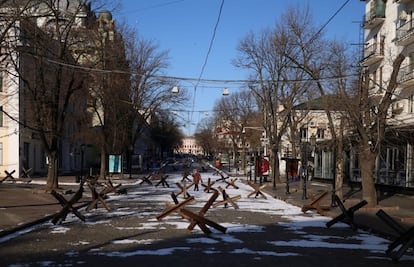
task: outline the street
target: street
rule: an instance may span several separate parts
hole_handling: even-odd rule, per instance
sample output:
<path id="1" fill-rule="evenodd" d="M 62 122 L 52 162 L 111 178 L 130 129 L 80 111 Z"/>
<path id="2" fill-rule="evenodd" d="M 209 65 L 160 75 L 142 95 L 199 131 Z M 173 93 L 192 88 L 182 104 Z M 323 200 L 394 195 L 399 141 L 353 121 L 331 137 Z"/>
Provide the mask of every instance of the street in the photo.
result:
<path id="1" fill-rule="evenodd" d="M 166 202 L 174 203 L 170 193 L 180 191 L 176 184 L 183 178 L 180 173 L 168 173 L 168 187 L 149 185 L 137 179 L 114 180 L 114 184 L 121 183 L 128 193 L 116 195 L 111 193 L 106 201 L 111 210 L 107 211 L 99 202 L 97 209 L 86 212 L 84 208 L 79 210 L 87 218 L 85 223 L 71 213 L 61 225 L 53 225 L 50 221 L 0 239 L 0 266 L 182 266 L 190 263 L 199 266 L 227 265 L 238 266 L 312 266 L 366 266 L 370 264 L 377 266 L 389 266 L 394 263 L 384 253 L 391 241 L 363 231 L 352 231 L 348 225 L 339 223 L 328 229 L 325 225 L 331 218 L 321 216 L 311 211 L 304 214 L 299 207 L 291 205 L 266 194 L 266 199 L 259 195 L 247 197 L 253 190 L 246 182 L 244 177 L 239 178 L 235 183 L 239 188 L 230 187 L 211 172 L 201 172 L 203 182 L 207 183 L 208 178 L 215 182 L 213 187 L 225 189 L 229 197 L 242 196 L 235 202 L 239 208 L 221 205 L 216 207 L 210 207 L 205 215 L 208 219 L 226 228 L 225 234 L 209 226 L 212 233 L 207 236 L 197 225 L 190 233 L 187 229 L 190 222 L 175 211 L 157 221 L 157 217 L 167 209 Z M 200 191 L 194 191 L 192 186 L 187 192 L 196 199 L 187 205 L 188 210 L 198 213 L 214 193 L 203 191 L 204 187 L 200 186 Z M 395 265 L 400 266 L 414 266 L 414 252 L 411 248 Z M 176 199 L 181 203 L 185 199 L 181 193 Z M 66 185 L 76 189 L 77 183 Z M 215 202 L 223 200 L 221 193 Z M 85 189 L 85 196 L 90 193 Z"/>

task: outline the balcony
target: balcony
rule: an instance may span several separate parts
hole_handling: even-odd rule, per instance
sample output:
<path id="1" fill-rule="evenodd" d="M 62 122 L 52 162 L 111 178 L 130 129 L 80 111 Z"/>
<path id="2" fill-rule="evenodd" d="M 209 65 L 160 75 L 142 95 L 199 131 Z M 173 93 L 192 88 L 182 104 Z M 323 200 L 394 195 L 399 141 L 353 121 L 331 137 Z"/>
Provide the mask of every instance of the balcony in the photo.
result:
<path id="1" fill-rule="evenodd" d="M 414 63 L 413 65 L 409 65 L 407 66 L 401 67 L 397 78 L 397 82 L 399 83 L 400 87 L 405 88 L 409 87 L 414 86 Z"/>
<path id="2" fill-rule="evenodd" d="M 403 4 L 411 2 L 413 0 L 395 0 L 395 2 Z"/>
<path id="3" fill-rule="evenodd" d="M 375 16 L 368 19 L 367 18 L 366 16 L 364 19 L 364 23 L 363 25 L 364 29 L 372 29 L 383 23 L 385 20 L 385 18 L 381 18 Z"/>
<path id="4" fill-rule="evenodd" d="M 366 29 L 372 29 L 383 23 L 385 20 L 385 4 L 381 1 L 372 1 L 371 3 L 370 10 L 369 12 L 365 14 L 363 21 L 363 27 Z"/>
<path id="5" fill-rule="evenodd" d="M 378 45 L 378 43 L 374 43 L 370 45 L 367 45 L 364 50 L 364 58 L 362 61 L 365 66 L 371 65 L 381 61 L 384 57 L 384 50 L 382 42 L 381 41 L 381 45 Z"/>
<path id="6" fill-rule="evenodd" d="M 414 43 L 414 33 L 413 20 L 410 20 L 401 26 L 397 28 L 396 32 L 396 36 L 395 41 L 396 45 L 401 46 L 406 46 L 412 43 Z"/>

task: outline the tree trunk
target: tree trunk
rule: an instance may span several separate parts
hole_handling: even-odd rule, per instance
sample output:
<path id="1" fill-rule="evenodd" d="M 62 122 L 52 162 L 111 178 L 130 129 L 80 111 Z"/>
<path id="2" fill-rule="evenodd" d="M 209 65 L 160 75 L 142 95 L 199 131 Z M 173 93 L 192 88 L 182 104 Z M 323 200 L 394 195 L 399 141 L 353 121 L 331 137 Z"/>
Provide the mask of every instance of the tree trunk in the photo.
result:
<path id="1" fill-rule="evenodd" d="M 342 132 L 343 134 L 342 128 L 339 137 L 337 141 L 337 145 L 335 153 L 336 153 L 336 157 L 335 168 L 336 168 L 335 175 L 336 175 L 335 180 L 336 195 L 341 199 L 343 199 L 343 154 L 342 156 L 343 150 L 343 143 Z"/>
<path id="2" fill-rule="evenodd" d="M 246 173 L 246 156 L 245 145 L 243 141 L 243 148 L 242 152 L 241 165 L 242 165 L 241 167 L 241 171 L 244 176 Z"/>
<path id="3" fill-rule="evenodd" d="M 336 170 L 335 173 L 335 183 L 336 195 L 341 199 L 343 199 L 343 167 L 342 150 L 337 149 L 335 153 L 336 153 L 336 162 L 334 163 L 335 165 Z"/>
<path id="4" fill-rule="evenodd" d="M 362 183 L 362 198 L 368 202 L 368 207 L 375 207 L 377 204 L 377 197 L 374 178 L 374 174 L 376 158 L 376 153 L 372 152 L 369 146 L 362 146 L 360 155 Z"/>
<path id="5" fill-rule="evenodd" d="M 278 149 L 276 149 L 272 148 L 272 161 L 272 175 L 273 187 L 276 188 L 276 184 L 281 182 L 280 179 L 280 164 L 278 156 Z"/>
<path id="6" fill-rule="evenodd" d="M 102 179 L 106 179 L 106 150 L 104 145 L 102 145 L 101 148 L 101 154 L 100 171 L 100 178 Z"/>
<path id="7" fill-rule="evenodd" d="M 58 189 L 58 155 L 57 151 L 52 151 L 54 152 L 50 152 L 47 156 L 48 160 L 48 166 L 47 181 L 45 190 L 48 192 Z"/>

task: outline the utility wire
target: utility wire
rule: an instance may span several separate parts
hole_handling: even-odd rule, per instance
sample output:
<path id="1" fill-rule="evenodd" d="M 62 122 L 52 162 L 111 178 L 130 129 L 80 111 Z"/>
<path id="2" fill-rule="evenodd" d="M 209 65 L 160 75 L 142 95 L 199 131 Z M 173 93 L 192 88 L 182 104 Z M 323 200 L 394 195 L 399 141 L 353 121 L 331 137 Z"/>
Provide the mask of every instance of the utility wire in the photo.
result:
<path id="1" fill-rule="evenodd" d="M 246 84 L 244 83 L 255 84 L 262 82 L 258 80 L 229 79 L 207 79 L 187 77 L 170 76 L 162 75 L 151 75 L 151 77 L 159 79 L 172 80 L 180 81 L 197 82 L 197 87 L 201 83 L 205 83 L 209 84 L 213 83 L 220 84 Z M 129 74 L 136 74 L 129 71 L 116 70 L 93 68 L 77 65 L 60 62 L 52 59 L 44 58 L 49 62 L 54 64 L 90 72 L 104 73 Z M 313 78 L 297 79 L 285 79 L 277 80 L 273 81 L 269 80 L 266 82 L 275 82 L 296 83 L 300 82 L 321 81 L 330 81 L 347 78 L 353 77 L 357 77 L 360 75 L 357 73 L 353 73 L 353 74 L 322 77 L 318 79 Z"/>
<path id="2" fill-rule="evenodd" d="M 342 5 L 328 20 L 310 39 L 307 43 L 308 44 L 314 41 L 316 38 L 322 31 L 337 15 L 350 1 L 351 0 L 346 0 Z"/>
<path id="3" fill-rule="evenodd" d="M 120 12 L 120 14 L 127 14 L 139 12 L 148 10 L 162 7 L 179 3 L 179 2 L 183 2 L 185 0 L 177 0 L 175 1 L 171 1 L 163 3 L 157 4 L 156 4 L 142 8 L 138 9 L 130 10 L 126 12 Z"/>
<path id="4" fill-rule="evenodd" d="M 194 110 L 196 97 L 197 89 L 198 86 L 200 82 L 206 66 L 208 61 L 209 56 L 211 52 L 215 38 L 218 26 L 220 21 L 223 8 L 224 4 L 224 0 L 222 0 L 220 7 L 219 12 L 216 23 L 214 28 L 212 38 L 211 36 L 209 47 L 203 64 L 201 69 L 200 74 L 194 87 L 194 93 L 193 97 L 192 110 Z"/>
<path id="5" fill-rule="evenodd" d="M 201 78 L 203 74 L 208 61 L 209 56 L 211 52 L 213 44 L 217 30 L 221 17 L 223 7 L 224 3 L 224 0 L 222 0 L 218 16 L 213 32 L 212 38 L 211 38 L 207 54 L 199 76 L 198 79 L 198 81 L 202 79 Z M 199 82 L 197 82 L 195 86 L 196 89 Z"/>

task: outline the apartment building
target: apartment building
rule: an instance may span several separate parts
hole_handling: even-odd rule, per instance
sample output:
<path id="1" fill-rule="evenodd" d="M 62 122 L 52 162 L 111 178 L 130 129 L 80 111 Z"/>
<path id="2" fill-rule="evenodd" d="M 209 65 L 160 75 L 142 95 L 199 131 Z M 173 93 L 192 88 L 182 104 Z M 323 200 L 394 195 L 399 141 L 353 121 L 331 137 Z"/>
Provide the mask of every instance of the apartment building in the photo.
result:
<path id="1" fill-rule="evenodd" d="M 22 16 L 13 16 L 18 9 L 16 5 L 23 4 L 18 1 L 10 1 L 3 4 L 0 9 L 0 18 L 1 32 L 4 37 L 1 41 L 0 84 L 0 176 L 4 175 L 5 171 L 12 172 L 14 177 L 19 177 L 24 169 L 30 169 L 32 173 L 43 174 L 47 173 L 47 159 L 38 131 L 30 127 L 29 121 L 34 119 L 32 115 L 36 112 L 26 98 L 25 91 L 29 84 L 35 84 L 35 80 L 39 78 L 38 67 L 42 66 L 43 71 L 53 70 L 53 60 L 43 60 L 43 65 L 39 65 L 39 56 L 32 56 L 36 51 L 36 46 L 42 45 L 43 51 L 55 51 L 56 40 L 51 39 L 47 31 L 50 27 L 56 26 L 54 17 L 49 14 L 50 9 L 46 8 L 40 1 L 37 5 L 27 6 Z M 66 124 L 65 136 L 60 144 L 59 166 L 61 170 L 69 171 L 79 169 L 83 152 L 81 146 L 75 146 L 65 139 L 71 135 L 76 125 Z M 85 4 L 75 19 L 77 27 L 86 29 L 89 22 L 94 17 L 89 4 Z M 74 10 L 78 10 L 83 1 L 62 1 L 58 7 L 61 11 L 62 19 L 70 18 L 70 13 Z M 71 106 L 68 111 L 74 113 L 79 111 L 79 107 Z M 68 63 L 72 64 L 71 59 L 71 55 L 67 55 Z M 68 74 L 63 70 L 62 77 Z M 41 55 L 47 59 L 47 53 Z M 80 101 L 75 105 L 81 105 Z M 46 81 L 51 78 L 45 77 Z M 63 78 L 63 85 L 66 79 Z"/>
<path id="2" fill-rule="evenodd" d="M 365 0 L 366 6 L 362 27 L 364 32 L 364 53 L 361 63 L 365 73 L 369 74 L 369 91 L 372 99 L 383 94 L 391 76 L 393 60 L 402 52 L 405 57 L 397 77 L 398 88 L 393 97 L 394 101 L 389 111 L 388 128 L 380 156 L 377 160 L 376 182 L 382 184 L 414 187 L 414 102 L 414 19 L 413 15 L 414 9 L 414 0 Z M 350 164 L 352 179 L 360 180 L 357 156 L 354 152 Z"/>

